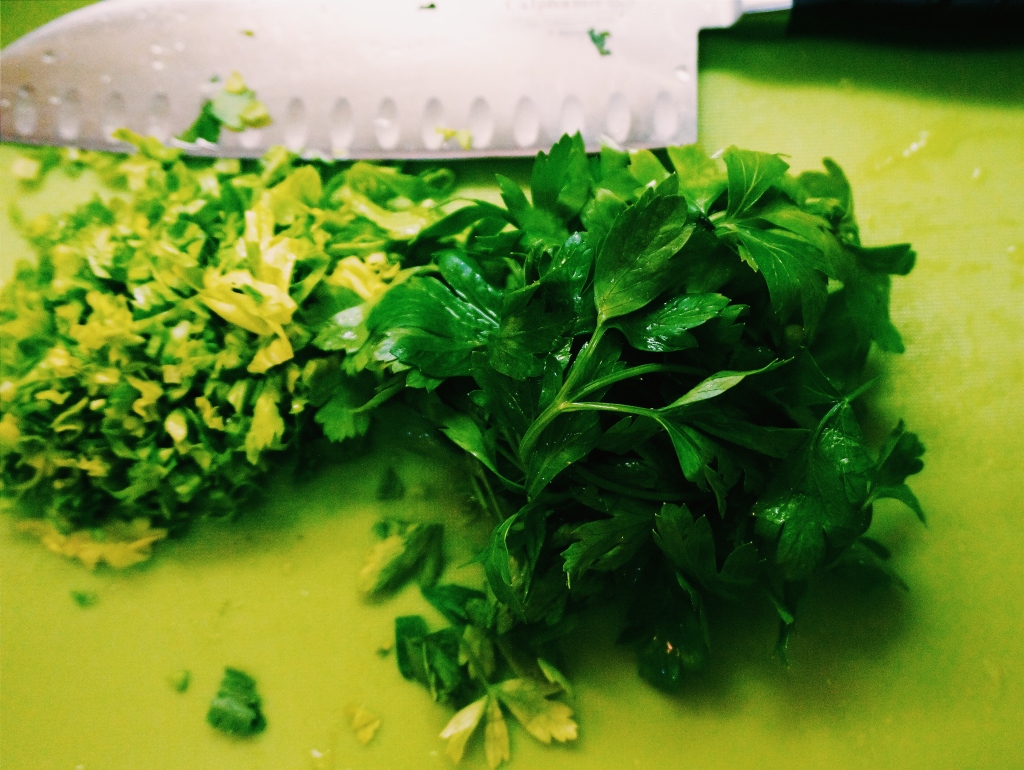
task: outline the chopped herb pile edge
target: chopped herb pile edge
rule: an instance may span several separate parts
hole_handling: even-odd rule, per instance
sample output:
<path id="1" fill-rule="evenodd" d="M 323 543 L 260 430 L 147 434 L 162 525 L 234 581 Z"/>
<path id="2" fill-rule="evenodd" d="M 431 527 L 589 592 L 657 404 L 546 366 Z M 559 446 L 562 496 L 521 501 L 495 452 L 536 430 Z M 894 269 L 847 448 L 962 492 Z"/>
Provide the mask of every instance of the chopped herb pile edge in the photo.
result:
<path id="1" fill-rule="evenodd" d="M 269 453 L 310 451 L 317 437 L 339 440 L 364 434 L 377 393 L 374 374 L 345 375 L 342 353 L 325 352 L 309 344 L 326 319 L 380 298 L 389 283 L 402 277 L 401 263 L 412 239 L 442 216 L 435 205 L 452 190 L 451 172 L 435 171 L 413 176 L 365 163 L 336 166 L 300 163 L 284 149 L 272 151 L 259 163 L 191 160 L 153 140 L 122 131 L 120 137 L 138 146 L 138 153 L 127 157 L 76 151 L 41 150 L 39 167 L 75 172 L 95 168 L 115 191 L 66 214 L 19 222 L 38 255 L 37 263 L 20 263 L 0 292 L 0 487 L 5 498 L 19 500 L 27 514 L 46 518 L 31 529 L 54 551 L 122 567 L 146 558 L 149 545 L 167 533 L 179 534 L 198 516 L 235 516 L 269 466 Z"/>

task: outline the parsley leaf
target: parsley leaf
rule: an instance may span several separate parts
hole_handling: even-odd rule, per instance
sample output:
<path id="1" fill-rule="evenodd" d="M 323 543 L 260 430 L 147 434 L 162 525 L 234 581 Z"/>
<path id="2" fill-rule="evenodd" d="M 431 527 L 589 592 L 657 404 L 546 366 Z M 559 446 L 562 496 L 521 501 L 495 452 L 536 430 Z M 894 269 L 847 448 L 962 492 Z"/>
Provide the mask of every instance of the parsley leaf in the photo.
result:
<path id="1" fill-rule="evenodd" d="M 207 722 L 216 729 L 235 736 L 248 737 L 258 734 L 266 728 L 266 720 L 261 710 L 261 699 L 257 692 L 255 680 L 243 671 L 227 667 L 217 693 L 211 702 L 207 715 Z"/>
<path id="2" fill-rule="evenodd" d="M 774 185 L 778 184 L 790 166 L 777 155 L 740 149 L 735 147 L 728 147 L 722 155 L 728 174 L 727 178 L 728 200 L 727 216 L 735 217 L 747 211 Z"/>
<path id="3" fill-rule="evenodd" d="M 758 534 L 776 542 L 775 560 L 788 580 L 803 580 L 824 564 L 830 552 L 848 547 L 867 530 L 871 517 L 866 505 L 869 496 L 870 476 L 874 461 L 864 444 L 851 405 L 844 399 L 825 416 L 805 445 L 774 480 L 754 507 Z"/>
<path id="4" fill-rule="evenodd" d="M 239 73 L 233 72 L 224 83 L 223 87 L 213 97 L 202 104 L 199 115 L 191 127 L 177 137 L 180 141 L 193 143 L 200 139 L 215 144 L 219 139 L 221 127 L 225 127 L 232 131 L 239 132 L 247 128 L 258 128 L 271 124 L 271 119 L 266 107 L 263 103 L 257 100 L 255 92 L 248 88 Z"/>
<path id="5" fill-rule="evenodd" d="M 601 56 L 607 56 L 611 53 L 606 47 L 607 40 L 610 35 L 610 32 L 606 31 L 599 32 L 592 28 L 588 30 L 588 34 L 592 43 L 594 44 Z"/>
<path id="6" fill-rule="evenodd" d="M 421 585 L 434 585 L 443 568 L 442 525 L 436 524 L 384 521 L 380 527 L 382 539 L 367 553 L 365 563 L 359 574 L 358 585 L 361 592 L 370 598 L 393 592 L 415 576 L 419 578 Z"/>
<path id="7" fill-rule="evenodd" d="M 692 234 L 692 225 L 688 225 L 688 209 L 684 198 L 652 187 L 632 206 L 623 210 L 615 220 L 595 260 L 594 287 L 599 322 L 639 310 L 671 286 L 675 279 L 672 261 Z"/>

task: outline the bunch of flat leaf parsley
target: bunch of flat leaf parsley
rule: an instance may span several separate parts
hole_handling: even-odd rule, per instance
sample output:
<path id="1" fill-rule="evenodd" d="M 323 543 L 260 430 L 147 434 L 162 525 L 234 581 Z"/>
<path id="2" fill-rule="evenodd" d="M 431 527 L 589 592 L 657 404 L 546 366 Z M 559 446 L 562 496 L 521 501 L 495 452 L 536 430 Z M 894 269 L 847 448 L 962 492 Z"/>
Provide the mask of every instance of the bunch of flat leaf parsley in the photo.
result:
<path id="1" fill-rule="evenodd" d="M 567 626 L 582 602 L 611 593 L 626 597 L 632 613 L 625 636 L 637 644 L 641 675 L 659 687 L 674 688 L 686 672 L 703 667 L 710 653 L 705 604 L 712 595 L 738 600 L 765 592 L 779 609 L 781 649 L 792 630 L 795 598 L 817 573 L 851 563 L 889 574 L 883 546 L 866 536 L 876 499 L 896 498 L 924 517 L 905 479 L 921 469 L 922 444 L 899 423 L 880 450 L 866 445 L 854 401 L 869 387 L 863 373 L 870 348 L 899 352 L 904 348 L 888 313 L 890 276 L 909 272 L 915 255 L 907 244 L 868 249 L 860 244 L 849 185 L 838 165 L 826 159 L 824 171 L 792 176 L 780 156 L 729 148 L 716 160 L 695 146 L 667 149 L 672 172 L 652 153 L 608 150 L 588 159 L 579 137 L 566 137 L 535 161 L 530 201 L 512 180 L 497 177 L 505 208 L 474 200 L 420 233 L 411 255 L 432 267 L 394 284 L 380 297 L 336 316 L 321 328 L 314 344 L 328 351 L 345 350 L 348 371 L 374 371 L 386 388 L 397 388 L 447 437 L 475 459 L 480 501 L 496 524 L 482 556 L 493 613 L 475 621 L 463 604 L 457 625 L 497 639 L 515 630 L 549 638 Z M 418 627 L 399 629 L 398 640 L 428 650 L 418 674 L 399 659 L 403 672 L 447 696 L 482 675 L 463 654 L 459 677 L 459 647 Z M 476 722 L 489 701 L 474 701 Z"/>

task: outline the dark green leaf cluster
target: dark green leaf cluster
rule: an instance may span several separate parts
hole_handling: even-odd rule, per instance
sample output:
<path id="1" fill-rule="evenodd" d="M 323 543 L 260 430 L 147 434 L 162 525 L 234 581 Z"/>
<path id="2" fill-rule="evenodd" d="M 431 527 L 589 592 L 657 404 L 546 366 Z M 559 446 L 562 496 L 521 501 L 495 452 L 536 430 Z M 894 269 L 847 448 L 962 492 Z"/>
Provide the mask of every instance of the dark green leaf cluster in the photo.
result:
<path id="1" fill-rule="evenodd" d="M 542 634 L 526 634 L 524 629 L 513 629 L 513 620 L 505 608 L 484 592 L 455 584 L 443 584 L 421 589 L 424 597 L 449 621 L 450 625 L 432 632 L 423 616 L 415 615 L 395 618 L 396 661 L 401 675 L 426 686 L 435 701 L 461 708 L 489 690 L 492 684 L 511 678 L 521 678 L 535 682 L 549 696 L 566 690 L 564 679 L 547 660 L 553 657 L 550 642 L 566 629 L 562 628 Z"/>
<path id="2" fill-rule="evenodd" d="M 896 498 L 921 515 L 920 506 L 904 480 L 921 469 L 922 445 L 901 423 L 879 453 L 865 441 L 853 403 L 865 388 L 864 369 L 869 350 L 902 351 L 902 342 L 888 315 L 890 276 L 908 273 L 915 258 L 908 245 L 868 248 L 860 244 L 848 182 L 837 165 L 826 159 L 824 171 L 792 176 L 781 156 L 729 148 L 717 159 L 692 146 L 667 150 L 671 170 L 653 153 L 605 150 L 587 158 L 580 137 L 565 137 L 535 161 L 528 197 L 511 179 L 497 177 L 505 208 L 474 200 L 420 234 L 419 246 L 432 263 L 359 312 L 337 315 L 322 328 L 316 344 L 347 351 L 350 366 L 404 379 L 404 397 L 480 464 L 481 504 L 497 522 L 482 559 L 494 599 L 525 629 L 555 628 L 590 598 L 615 592 L 627 595 L 633 613 L 626 634 L 640 649 L 642 674 L 659 686 L 674 687 L 684 672 L 702 667 L 710 654 L 704 606 L 711 595 L 736 600 L 759 591 L 770 595 L 779 610 L 784 639 L 793 622 L 792 599 L 815 574 L 850 561 L 885 571 L 883 552 L 865 541 L 875 499 Z M 419 639 L 415 674 L 407 657 L 402 671 L 445 693 L 446 673 L 434 663 L 447 643 L 418 626 L 406 636 Z"/>
<path id="3" fill-rule="evenodd" d="M 261 699 L 256 689 L 256 682 L 251 676 L 239 670 L 227 667 L 217 693 L 211 702 L 207 715 L 207 721 L 213 727 L 223 732 L 240 737 L 250 737 L 263 731 L 266 727 L 266 720 L 261 710 Z"/>

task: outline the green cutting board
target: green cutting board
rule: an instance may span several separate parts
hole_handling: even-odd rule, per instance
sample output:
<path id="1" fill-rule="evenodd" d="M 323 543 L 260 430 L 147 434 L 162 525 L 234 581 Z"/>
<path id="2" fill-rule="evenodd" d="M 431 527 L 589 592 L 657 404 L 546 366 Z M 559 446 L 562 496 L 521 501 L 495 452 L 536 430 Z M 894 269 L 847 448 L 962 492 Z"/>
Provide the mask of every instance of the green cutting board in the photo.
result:
<path id="1" fill-rule="evenodd" d="M 1024 760 L 1024 363 L 1024 50 L 926 50 L 818 40 L 788 40 L 763 27 L 702 37 L 700 136 L 710 150 L 730 145 L 787 153 L 795 170 L 814 168 L 825 155 L 837 159 L 852 180 L 865 243 L 912 242 L 920 256 L 914 272 L 895 281 L 891 303 L 908 352 L 875 360 L 880 382 L 868 397 L 884 428 L 903 416 L 928 446 L 926 470 L 911 481 L 930 519 L 923 529 L 905 509 L 878 506 L 873 534 L 890 546 L 909 592 L 879 587 L 863 594 L 827 581 L 807 596 L 786 668 L 773 656 L 774 624 L 769 607 L 715 608 L 712 669 L 669 697 L 639 682 L 630 650 L 614 646 L 618 609 L 595 609 L 565 647 L 582 736 L 571 746 L 542 747 L 521 730 L 513 731 L 513 768 L 818 769 L 1021 768 Z M 397 674 L 392 656 L 382 656 L 395 615 L 424 610 L 414 589 L 378 606 L 357 600 L 354 580 L 382 506 L 372 494 L 384 464 L 380 454 L 342 465 L 307 483 L 277 477 L 249 516 L 232 525 L 209 525 L 160 548 L 152 562 L 129 572 L 89 571 L 48 553 L 0 517 L 0 764 L 6 770 L 146 770 L 440 768 L 450 766 L 437 736 L 451 714 Z M 205 710 L 226 664 L 248 670 L 258 681 L 270 727 L 254 741 L 227 739 L 205 725 Z M 408 481 L 405 510 L 413 515 L 459 514 L 458 481 L 411 452 L 387 457 Z M 19 200 L 26 212 L 61 210 L 96 191 L 94 179 L 61 180 Z M 343 709 L 360 704 L 382 717 L 378 736 L 362 747 L 343 723 Z M 25 0 L 0 4 L 5 42 L 27 17 L 45 3 Z M 0 229 L 3 272 L 29 251 L 5 221 Z M 6 207 L 18 193 L 9 171 L 17 148 L 0 146 L 0 200 Z M 477 180 L 498 168 L 522 173 L 522 164 L 458 164 L 463 179 Z M 166 679 L 184 668 L 192 672 L 191 688 L 178 694 Z M 74 590 L 96 591 L 97 604 L 81 609 L 68 596 Z M 482 747 L 472 742 L 464 765 L 484 767 Z"/>

